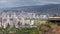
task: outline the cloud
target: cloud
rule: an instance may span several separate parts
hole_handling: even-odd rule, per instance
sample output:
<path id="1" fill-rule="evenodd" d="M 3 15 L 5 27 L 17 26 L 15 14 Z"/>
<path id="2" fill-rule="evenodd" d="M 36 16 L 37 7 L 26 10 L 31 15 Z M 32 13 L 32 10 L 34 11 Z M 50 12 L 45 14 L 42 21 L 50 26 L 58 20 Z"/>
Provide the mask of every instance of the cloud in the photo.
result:
<path id="1" fill-rule="evenodd" d="M 21 6 L 19 7 L 24 6 L 29 6 L 36 5 L 40 5 L 53 4 L 60 4 L 60 0 L 0 0 L 0 8 L 5 8 L 10 7 L 14 7 L 19 6 L 17 7 Z"/>

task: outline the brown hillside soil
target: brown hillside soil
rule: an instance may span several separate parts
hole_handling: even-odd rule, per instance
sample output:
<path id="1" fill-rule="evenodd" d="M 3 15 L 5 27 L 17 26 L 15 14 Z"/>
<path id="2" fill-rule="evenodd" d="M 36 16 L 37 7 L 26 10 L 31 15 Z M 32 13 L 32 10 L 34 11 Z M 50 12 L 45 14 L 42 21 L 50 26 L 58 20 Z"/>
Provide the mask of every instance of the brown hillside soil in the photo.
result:
<path id="1" fill-rule="evenodd" d="M 51 24 L 50 26 L 46 25 L 42 25 L 44 24 L 40 25 L 40 26 L 39 30 L 40 28 L 39 33 L 42 34 L 60 34 L 60 26 L 59 26 L 56 24 Z"/>

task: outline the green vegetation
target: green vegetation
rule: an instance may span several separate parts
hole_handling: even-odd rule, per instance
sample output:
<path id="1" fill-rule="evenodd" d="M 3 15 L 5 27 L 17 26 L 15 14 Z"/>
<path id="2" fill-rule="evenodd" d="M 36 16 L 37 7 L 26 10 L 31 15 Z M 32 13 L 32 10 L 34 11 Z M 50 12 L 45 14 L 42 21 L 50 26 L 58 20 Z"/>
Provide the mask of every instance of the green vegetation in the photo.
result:
<path id="1" fill-rule="evenodd" d="M 36 27 L 31 27 L 33 28 L 30 27 L 26 28 L 28 27 L 22 28 L 14 28 L 16 27 L 11 28 L 7 28 L 3 29 L 5 28 L 0 28 L 0 32 L 6 34 L 12 33 L 17 34 L 39 34 L 39 27 L 38 26 Z"/>

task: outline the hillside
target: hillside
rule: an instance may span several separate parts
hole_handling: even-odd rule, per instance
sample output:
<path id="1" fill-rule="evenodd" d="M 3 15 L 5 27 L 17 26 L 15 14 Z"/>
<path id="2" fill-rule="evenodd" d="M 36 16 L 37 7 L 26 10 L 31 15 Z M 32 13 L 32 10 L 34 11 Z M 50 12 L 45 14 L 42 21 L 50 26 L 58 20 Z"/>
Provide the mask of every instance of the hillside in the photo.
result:
<path id="1" fill-rule="evenodd" d="M 42 5 L 34 6 L 30 6 L 18 7 L 9 8 L 4 10 L 5 11 L 11 11 L 20 12 L 22 10 L 26 12 L 32 12 L 41 13 L 39 14 L 43 13 L 48 14 L 46 13 L 53 14 L 60 13 L 60 4 L 50 4 L 48 5 Z"/>

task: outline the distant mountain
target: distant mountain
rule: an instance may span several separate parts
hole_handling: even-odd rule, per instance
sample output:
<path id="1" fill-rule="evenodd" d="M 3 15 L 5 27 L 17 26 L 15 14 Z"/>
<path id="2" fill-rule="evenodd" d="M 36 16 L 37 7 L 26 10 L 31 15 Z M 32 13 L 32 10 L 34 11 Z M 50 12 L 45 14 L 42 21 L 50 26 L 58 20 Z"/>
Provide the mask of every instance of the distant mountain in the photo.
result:
<path id="1" fill-rule="evenodd" d="M 48 14 L 46 13 L 53 14 L 57 14 L 58 13 L 59 15 L 60 11 L 60 4 L 48 4 L 50 5 L 46 5 L 34 6 L 27 6 L 21 7 L 17 7 L 6 9 L 4 10 L 9 11 L 18 11 L 18 12 L 22 10 L 26 12 L 34 12 L 39 13 L 43 13 Z"/>

